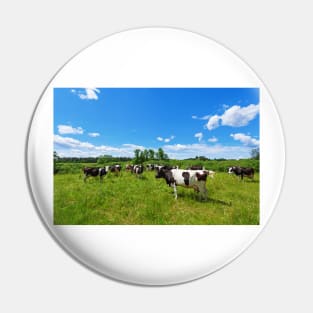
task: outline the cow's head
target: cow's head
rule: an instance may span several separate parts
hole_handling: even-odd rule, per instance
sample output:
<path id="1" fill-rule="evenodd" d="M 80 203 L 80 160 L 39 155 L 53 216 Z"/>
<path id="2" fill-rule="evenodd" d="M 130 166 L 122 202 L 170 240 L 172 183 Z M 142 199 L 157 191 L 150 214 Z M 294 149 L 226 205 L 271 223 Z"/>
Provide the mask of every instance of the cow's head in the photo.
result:
<path id="1" fill-rule="evenodd" d="M 228 172 L 228 174 L 233 174 L 235 170 L 235 167 L 229 167 Z"/>
<path id="2" fill-rule="evenodd" d="M 198 181 L 202 181 L 206 182 L 207 178 L 207 172 L 205 171 L 202 173 L 198 173 L 197 171 L 196 176 Z"/>
<path id="3" fill-rule="evenodd" d="M 168 166 L 162 166 L 164 167 L 160 167 L 156 168 L 156 178 L 163 178 L 165 179 L 167 184 L 170 186 L 175 182 L 172 171 L 171 170 Z"/>
<path id="4" fill-rule="evenodd" d="M 155 178 L 165 178 L 166 170 L 164 166 L 158 166 L 155 168 L 156 174 Z"/>

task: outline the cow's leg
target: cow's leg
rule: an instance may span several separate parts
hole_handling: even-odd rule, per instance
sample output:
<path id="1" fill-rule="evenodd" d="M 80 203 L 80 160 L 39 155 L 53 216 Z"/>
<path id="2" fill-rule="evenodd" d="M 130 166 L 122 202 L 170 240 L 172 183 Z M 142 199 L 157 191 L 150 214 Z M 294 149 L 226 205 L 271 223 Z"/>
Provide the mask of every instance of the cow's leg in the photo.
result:
<path id="1" fill-rule="evenodd" d="M 84 181 L 85 183 L 88 177 L 87 173 L 86 175 L 85 173 Z"/>
<path id="2" fill-rule="evenodd" d="M 203 183 L 199 184 L 197 192 L 198 190 L 199 194 L 199 198 L 200 200 L 204 199 L 202 200 L 207 200 L 208 198 L 208 193 L 205 182 L 201 182 Z"/>
<path id="3" fill-rule="evenodd" d="M 194 185 L 193 188 L 195 192 L 199 193 L 200 192 L 199 187 L 200 186 Z"/>
<path id="4" fill-rule="evenodd" d="M 177 188 L 175 183 L 173 183 L 173 188 L 174 192 L 175 200 L 177 200 Z"/>
<path id="5" fill-rule="evenodd" d="M 209 199 L 208 198 L 208 191 L 205 187 L 203 194 L 204 201 L 205 200 Z"/>

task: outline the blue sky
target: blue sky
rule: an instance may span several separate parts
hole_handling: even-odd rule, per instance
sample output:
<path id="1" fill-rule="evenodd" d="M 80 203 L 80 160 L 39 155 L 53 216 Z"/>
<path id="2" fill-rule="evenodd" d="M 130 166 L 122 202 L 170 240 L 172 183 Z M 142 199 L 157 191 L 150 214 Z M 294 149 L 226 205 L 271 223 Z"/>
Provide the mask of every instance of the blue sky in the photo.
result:
<path id="1" fill-rule="evenodd" d="M 61 156 L 74 156 L 78 157 L 106 155 L 121 156 L 133 156 L 134 149 L 156 149 L 160 147 L 172 158 L 181 159 L 203 155 L 209 158 L 221 158 L 234 159 L 250 157 L 251 149 L 259 146 L 259 88 L 254 88 L 54 88 L 54 149 Z"/>

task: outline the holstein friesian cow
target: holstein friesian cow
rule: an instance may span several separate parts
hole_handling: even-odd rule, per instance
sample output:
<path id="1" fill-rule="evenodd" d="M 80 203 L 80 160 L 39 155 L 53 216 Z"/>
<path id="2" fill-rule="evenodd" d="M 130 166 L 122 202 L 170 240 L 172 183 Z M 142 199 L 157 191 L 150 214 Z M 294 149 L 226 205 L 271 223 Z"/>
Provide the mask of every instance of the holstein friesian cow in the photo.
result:
<path id="1" fill-rule="evenodd" d="M 105 168 L 107 172 L 110 172 L 118 174 L 121 170 L 121 165 L 118 164 L 114 165 L 106 166 Z"/>
<path id="2" fill-rule="evenodd" d="M 84 178 L 84 182 L 86 182 L 87 178 L 91 176 L 94 177 L 99 176 L 101 182 L 103 179 L 103 175 L 104 177 L 107 173 L 107 172 L 106 168 L 92 167 L 85 167 L 83 170 L 85 176 Z"/>
<path id="3" fill-rule="evenodd" d="M 125 168 L 127 172 L 128 171 L 132 171 L 134 166 L 135 165 L 127 164 Z"/>
<path id="4" fill-rule="evenodd" d="M 147 164 L 146 167 L 147 170 L 152 171 L 154 170 L 155 166 L 155 164 Z"/>
<path id="5" fill-rule="evenodd" d="M 186 169 L 191 170 L 203 170 L 207 171 L 209 177 L 214 178 L 215 172 L 216 171 L 209 170 L 205 170 L 205 167 L 200 165 L 193 165 L 195 166 L 191 166 Z"/>
<path id="6" fill-rule="evenodd" d="M 232 166 L 234 167 L 229 167 L 228 172 L 230 174 L 235 174 L 237 176 L 241 176 L 241 178 L 242 180 L 244 176 L 251 178 L 252 180 L 254 176 L 254 169 L 252 168 L 241 167 L 237 166 Z"/>
<path id="7" fill-rule="evenodd" d="M 140 176 L 138 176 L 142 174 L 144 170 L 144 166 L 142 165 L 134 165 L 132 169 L 132 173 L 136 174 L 137 177 L 141 177 Z"/>
<path id="8" fill-rule="evenodd" d="M 185 187 L 192 188 L 199 193 L 200 197 L 206 200 L 208 196 L 208 192 L 206 188 L 206 184 L 207 176 L 208 175 L 207 171 L 199 170 L 193 170 L 173 169 L 169 169 L 165 167 L 161 167 L 156 169 L 156 178 L 164 178 L 169 187 L 173 187 L 175 199 L 177 199 L 177 190 L 176 186 L 181 186 Z"/>
<path id="9" fill-rule="evenodd" d="M 167 170 L 178 169 L 178 166 L 162 165 L 155 165 L 155 169 L 157 172 L 161 169 Z"/>

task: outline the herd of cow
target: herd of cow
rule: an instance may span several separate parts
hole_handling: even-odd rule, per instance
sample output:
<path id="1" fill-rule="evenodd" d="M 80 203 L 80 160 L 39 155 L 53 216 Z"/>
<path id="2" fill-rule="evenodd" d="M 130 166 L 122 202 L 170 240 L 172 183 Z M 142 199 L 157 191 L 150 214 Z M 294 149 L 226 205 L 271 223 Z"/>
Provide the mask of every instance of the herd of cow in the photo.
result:
<path id="1" fill-rule="evenodd" d="M 149 164 L 144 167 L 144 165 L 133 165 L 127 164 L 125 170 L 134 174 L 139 178 L 145 169 L 149 171 L 156 171 L 155 179 L 164 178 L 169 187 L 173 187 L 175 199 L 177 199 L 177 186 L 181 186 L 194 189 L 202 199 L 207 199 L 208 192 L 206 186 L 206 181 L 208 176 L 212 178 L 214 177 L 215 172 L 211 170 L 207 170 L 201 166 L 192 166 L 186 169 L 180 169 L 176 166 L 166 166 L 153 164 Z M 102 181 L 104 176 L 109 173 L 114 173 L 119 174 L 122 169 L 122 165 L 109 165 L 111 166 L 99 167 L 86 167 L 83 169 L 84 177 L 85 183 L 88 177 L 100 177 L 100 181 Z M 234 174 L 241 177 L 242 180 L 244 176 L 254 179 L 254 168 L 233 166 L 228 168 L 228 174 Z"/>

